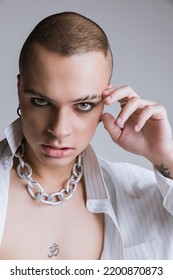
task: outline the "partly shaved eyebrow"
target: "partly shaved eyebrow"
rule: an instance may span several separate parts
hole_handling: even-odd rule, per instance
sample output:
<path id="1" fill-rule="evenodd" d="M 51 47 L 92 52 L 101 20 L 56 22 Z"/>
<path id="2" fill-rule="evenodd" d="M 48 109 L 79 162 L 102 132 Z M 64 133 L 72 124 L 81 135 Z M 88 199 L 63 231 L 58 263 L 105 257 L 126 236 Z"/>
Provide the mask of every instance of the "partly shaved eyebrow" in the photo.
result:
<path id="1" fill-rule="evenodd" d="M 98 99 L 102 99 L 102 95 L 100 94 L 95 94 L 93 95 L 88 95 L 85 97 L 74 100 L 73 102 L 82 102 L 88 100 Z"/>
<path id="2" fill-rule="evenodd" d="M 50 98 L 45 95 L 41 93 L 36 90 L 32 89 L 24 89 L 23 92 L 26 93 L 34 95 L 34 96 L 42 98 L 52 103 L 55 103 L 55 100 Z M 74 103 L 83 102 L 89 100 L 97 99 L 101 99 L 103 98 L 101 94 L 90 94 L 92 95 L 88 95 L 84 97 L 74 100 L 70 101 Z"/>

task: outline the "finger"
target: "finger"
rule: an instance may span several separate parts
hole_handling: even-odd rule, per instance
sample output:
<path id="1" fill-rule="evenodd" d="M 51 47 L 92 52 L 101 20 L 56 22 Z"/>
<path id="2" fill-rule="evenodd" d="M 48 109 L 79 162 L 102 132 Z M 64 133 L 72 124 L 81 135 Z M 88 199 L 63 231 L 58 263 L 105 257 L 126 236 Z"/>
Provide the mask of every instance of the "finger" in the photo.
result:
<path id="1" fill-rule="evenodd" d="M 107 92 L 103 92 L 103 98 L 104 102 L 106 105 L 110 105 L 117 101 L 126 100 L 130 99 L 131 97 L 138 96 L 134 91 L 133 89 L 127 86 L 123 86 L 123 87 L 115 89 L 109 89 L 105 91 Z"/>
<path id="2" fill-rule="evenodd" d="M 104 90 L 102 93 L 103 98 L 107 96 L 107 95 L 111 93 L 112 90 L 115 90 L 112 88 L 112 84 L 109 84 L 107 88 L 105 89 Z"/>
<path id="3" fill-rule="evenodd" d="M 141 130 L 149 119 L 158 120 L 164 120 L 167 116 L 166 111 L 162 105 L 155 104 L 153 105 L 147 105 L 142 109 L 140 113 L 136 119 L 136 125 L 134 127 L 135 131 L 137 131 L 137 132 Z"/>
<path id="4" fill-rule="evenodd" d="M 117 118 L 116 121 L 119 126 L 122 126 L 129 118 L 134 112 L 139 113 L 142 108 L 148 105 L 151 105 L 156 104 L 152 101 L 150 101 L 142 99 L 137 96 L 133 96 L 135 97 L 131 97 L 125 105 L 121 106 L 122 108 L 122 109 Z"/>
<path id="5" fill-rule="evenodd" d="M 122 132 L 122 129 L 118 126 L 117 125 L 115 122 L 115 121 L 114 117 L 110 114 L 109 113 L 105 113 L 102 115 L 102 119 L 105 129 L 107 130 L 111 137 L 114 142 L 118 142 L 118 140 Z"/>
<path id="6" fill-rule="evenodd" d="M 125 106 L 128 101 L 127 98 L 124 98 L 117 101 L 119 102 L 121 107 Z"/>
<path id="7" fill-rule="evenodd" d="M 109 94 L 111 97 L 111 95 L 115 89 L 114 88 L 113 89 L 111 85 L 110 87 L 106 88 L 102 93 L 103 100 L 106 99 L 106 98 Z"/>

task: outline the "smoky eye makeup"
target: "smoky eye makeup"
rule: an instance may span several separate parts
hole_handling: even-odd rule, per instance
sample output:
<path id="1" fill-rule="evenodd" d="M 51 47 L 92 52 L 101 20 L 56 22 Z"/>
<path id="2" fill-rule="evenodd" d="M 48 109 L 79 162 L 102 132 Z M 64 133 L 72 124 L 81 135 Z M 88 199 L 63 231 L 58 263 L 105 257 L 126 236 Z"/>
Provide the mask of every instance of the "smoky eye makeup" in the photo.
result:
<path id="1" fill-rule="evenodd" d="M 50 102 L 45 99 L 37 97 L 32 98 L 30 99 L 31 103 L 35 106 L 42 107 L 49 105 L 50 105 Z"/>
<path id="2" fill-rule="evenodd" d="M 101 100 L 95 103 L 96 102 L 88 102 L 86 101 L 75 104 L 75 108 L 79 111 L 85 113 L 91 112 L 93 110 L 103 101 Z"/>
<path id="3" fill-rule="evenodd" d="M 87 102 L 82 102 L 84 103 L 79 103 L 75 105 L 75 108 L 79 111 L 86 113 L 92 111 L 97 105 L 95 103 Z"/>
<path id="4" fill-rule="evenodd" d="M 80 112 L 81 112 L 85 113 L 90 112 L 102 102 L 102 95 L 100 94 L 91 94 L 93 95 L 89 95 L 85 96 L 85 97 L 70 101 L 69 102 L 73 104 L 74 108 Z M 55 100 L 52 100 L 48 98 L 39 92 L 33 89 L 25 89 L 24 92 L 25 93 L 33 95 L 30 99 L 31 104 L 38 107 L 44 107 L 49 106 L 53 104 L 56 104 Z M 90 101 L 93 100 L 93 102 Z"/>

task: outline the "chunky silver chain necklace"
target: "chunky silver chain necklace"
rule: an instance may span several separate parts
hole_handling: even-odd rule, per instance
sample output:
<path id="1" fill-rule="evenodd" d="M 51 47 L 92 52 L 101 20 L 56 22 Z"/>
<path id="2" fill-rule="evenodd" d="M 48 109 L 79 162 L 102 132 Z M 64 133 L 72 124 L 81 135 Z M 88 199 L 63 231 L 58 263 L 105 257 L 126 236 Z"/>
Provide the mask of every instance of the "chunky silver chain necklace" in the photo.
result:
<path id="1" fill-rule="evenodd" d="M 50 194 L 50 195 L 46 193 L 45 192 L 43 188 L 39 183 L 34 181 L 32 177 L 32 169 L 30 165 L 23 160 L 24 152 L 24 146 L 22 143 L 20 147 L 14 156 L 18 158 L 19 162 L 19 163 L 17 167 L 17 174 L 18 174 L 20 178 L 24 179 L 27 184 L 27 188 L 28 192 L 32 198 L 41 202 L 45 204 L 53 206 L 58 204 L 71 198 L 75 191 L 76 191 L 78 182 L 80 181 L 83 175 L 82 154 L 78 155 L 76 163 L 73 165 L 72 169 L 72 173 L 71 177 L 67 180 L 66 185 L 64 188 L 57 192 Z"/>

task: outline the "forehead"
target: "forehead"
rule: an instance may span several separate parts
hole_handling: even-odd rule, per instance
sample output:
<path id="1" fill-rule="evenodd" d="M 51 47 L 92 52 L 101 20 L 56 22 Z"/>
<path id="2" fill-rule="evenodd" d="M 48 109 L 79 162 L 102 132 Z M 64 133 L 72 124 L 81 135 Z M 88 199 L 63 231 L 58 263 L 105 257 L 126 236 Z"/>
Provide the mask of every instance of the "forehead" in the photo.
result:
<path id="1" fill-rule="evenodd" d="M 31 50 L 25 65 L 24 71 L 22 71 L 22 75 L 24 78 L 24 82 L 28 84 L 32 83 L 32 87 L 39 84 L 39 86 L 44 86 L 56 87 L 62 90 L 64 87 L 71 88 L 86 88 L 91 89 L 97 85 L 104 87 L 108 84 L 110 75 L 109 71 L 109 67 L 107 59 L 102 53 L 98 52 L 91 52 L 78 55 L 74 55 L 69 57 L 65 57 L 53 52 L 50 52 L 40 46 L 36 45 Z"/>
<path id="2" fill-rule="evenodd" d="M 97 64 L 98 69 L 96 70 L 98 71 L 104 67 L 105 69 L 105 75 L 108 74 L 110 79 L 110 77 L 112 70 L 112 65 L 111 54 L 110 56 L 109 54 L 107 58 L 103 52 L 88 52 L 80 54 L 76 54 L 71 56 L 64 56 L 57 54 L 59 53 L 49 51 L 43 47 L 39 44 L 35 43 L 32 43 L 28 48 L 23 58 L 20 66 L 20 70 L 21 74 L 24 74 L 27 70 L 28 72 L 32 66 L 32 71 L 34 66 L 36 69 L 38 65 L 38 67 L 45 66 L 48 68 L 49 65 L 53 66 L 53 65 L 57 67 L 57 69 L 61 67 L 62 62 L 64 62 L 64 65 L 68 66 L 68 62 L 70 61 L 75 63 L 76 64 L 74 70 L 80 63 L 82 66 L 81 71 L 86 65 L 92 67 L 94 63 Z"/>

